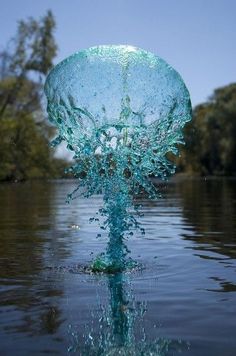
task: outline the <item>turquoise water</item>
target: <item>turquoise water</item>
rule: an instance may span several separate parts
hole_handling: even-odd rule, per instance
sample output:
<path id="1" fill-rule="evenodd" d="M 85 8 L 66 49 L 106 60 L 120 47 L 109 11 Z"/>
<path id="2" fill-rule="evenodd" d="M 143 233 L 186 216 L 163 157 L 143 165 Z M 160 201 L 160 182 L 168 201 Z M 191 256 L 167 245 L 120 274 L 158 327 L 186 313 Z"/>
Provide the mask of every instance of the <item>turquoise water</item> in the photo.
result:
<path id="1" fill-rule="evenodd" d="M 132 354 L 136 344 L 136 355 L 140 355 L 140 350 L 145 349 L 146 355 L 150 355 L 150 350 L 154 350 L 154 355 L 169 355 L 178 355 L 205 356 L 234 356 L 236 347 L 235 331 L 236 321 L 236 181 L 223 179 L 213 180 L 176 180 L 161 187 L 163 199 L 154 202 L 141 195 L 139 202 L 143 205 L 141 222 L 147 233 L 143 235 L 137 230 L 129 239 L 128 244 L 132 258 L 144 266 L 141 270 L 112 276 L 83 273 L 80 267 L 91 263 L 93 256 L 103 252 L 107 243 L 106 236 L 97 238 L 98 227 L 96 221 L 89 223 L 89 218 L 99 209 L 103 202 L 101 194 L 87 199 L 81 197 L 67 205 L 65 201 L 66 195 L 76 187 L 77 181 L 58 181 L 0 185 L 0 355 L 42 355 L 46 353 L 58 355 L 76 354 L 81 355 L 101 355 L 103 350 L 107 355 L 118 354 Z"/>
<path id="2" fill-rule="evenodd" d="M 45 85 L 45 92 L 48 103 L 47 108 L 49 119 L 58 129 L 60 135 L 52 142 L 53 147 L 64 140 L 67 144 L 67 148 L 74 152 L 75 164 L 69 169 L 78 180 L 78 186 L 86 188 L 82 195 L 88 197 L 102 192 L 104 203 L 95 219 L 104 218 L 100 229 L 109 231 L 109 240 L 106 252 L 96 258 L 91 267 L 92 271 L 121 271 L 136 265 L 137 263 L 127 259 L 128 250 L 125 240 L 137 228 L 145 232 L 137 220 L 139 207 L 134 198 L 144 190 L 149 199 L 158 199 L 159 192 L 148 177 L 153 176 L 163 180 L 175 172 L 175 165 L 167 159 L 167 154 L 178 155 L 178 144 L 183 143 L 182 130 L 186 122 L 191 119 L 191 105 L 188 91 L 180 75 L 161 58 L 149 52 L 130 46 L 105 45 L 91 48 L 77 52 L 60 63 L 49 73 Z M 68 197 L 69 201 L 79 196 L 77 187 Z"/>

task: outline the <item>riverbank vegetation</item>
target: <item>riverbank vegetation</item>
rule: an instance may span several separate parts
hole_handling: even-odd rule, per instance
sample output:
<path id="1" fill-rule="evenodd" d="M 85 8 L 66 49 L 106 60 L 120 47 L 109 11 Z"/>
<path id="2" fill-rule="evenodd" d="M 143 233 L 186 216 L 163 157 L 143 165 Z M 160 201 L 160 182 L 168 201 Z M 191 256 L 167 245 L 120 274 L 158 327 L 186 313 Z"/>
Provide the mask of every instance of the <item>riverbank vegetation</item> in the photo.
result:
<path id="1" fill-rule="evenodd" d="M 177 160 L 178 170 L 184 172 L 191 174 L 207 175 L 228 176 L 236 175 L 236 82 L 221 88 L 216 89 L 208 101 L 195 107 L 193 111 L 193 120 L 185 126 L 184 135 L 186 144 L 181 149 L 181 157 Z"/>
<path id="2" fill-rule="evenodd" d="M 7 180 L 14 181 L 36 178 L 48 178 L 57 176 L 63 174 L 63 168 L 67 163 L 54 157 L 54 152 L 49 146 L 50 139 L 55 135 L 54 128 L 49 125 L 44 117 L 42 106 L 42 95 L 43 83 L 47 73 L 53 65 L 53 60 L 57 51 L 57 46 L 54 38 L 55 22 L 52 12 L 48 11 L 46 15 L 37 21 L 32 18 L 18 23 L 17 34 L 8 44 L 5 50 L 0 53 L 0 180 L 3 181 Z"/>

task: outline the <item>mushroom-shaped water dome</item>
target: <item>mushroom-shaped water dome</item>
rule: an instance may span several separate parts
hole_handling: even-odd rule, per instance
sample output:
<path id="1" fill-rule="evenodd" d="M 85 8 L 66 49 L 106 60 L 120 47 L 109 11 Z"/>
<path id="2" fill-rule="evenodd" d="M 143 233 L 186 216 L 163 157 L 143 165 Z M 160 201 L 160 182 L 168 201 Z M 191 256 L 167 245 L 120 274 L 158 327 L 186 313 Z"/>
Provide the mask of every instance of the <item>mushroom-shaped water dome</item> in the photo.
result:
<path id="1" fill-rule="evenodd" d="M 109 136 L 115 145 L 114 137 L 122 137 L 124 142 L 130 142 L 134 131 L 138 128 L 155 130 L 156 138 L 161 145 L 163 135 L 170 140 L 179 140 L 177 133 L 191 117 L 191 105 L 188 91 L 180 75 L 162 59 L 151 53 L 135 47 L 124 45 L 104 45 L 90 48 L 77 52 L 60 63 L 50 72 L 45 85 L 45 91 L 48 101 L 48 111 L 50 120 L 59 128 L 61 138 L 66 140 L 75 151 L 88 139 L 94 136 L 94 132 L 99 132 L 106 137 Z M 95 150 L 100 146 L 99 142 L 93 146 Z M 165 136 L 168 132 L 170 137 Z"/>

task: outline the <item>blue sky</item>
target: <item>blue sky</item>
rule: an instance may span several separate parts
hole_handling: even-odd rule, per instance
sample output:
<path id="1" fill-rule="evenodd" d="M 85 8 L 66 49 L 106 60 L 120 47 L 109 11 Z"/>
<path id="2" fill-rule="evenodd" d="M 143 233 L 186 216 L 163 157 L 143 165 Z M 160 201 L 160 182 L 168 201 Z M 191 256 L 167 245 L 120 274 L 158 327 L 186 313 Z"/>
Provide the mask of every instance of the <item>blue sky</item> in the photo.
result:
<path id="1" fill-rule="evenodd" d="M 51 9 L 55 16 L 57 24 L 56 39 L 59 46 L 58 56 L 55 60 L 55 64 L 70 54 L 81 49 L 100 44 L 131 44 L 153 52 L 159 55 L 180 72 L 189 90 L 194 105 L 206 100 L 215 88 L 236 81 L 236 0 L 37 0 L 7 0 L 1 2 L 0 13 L 0 49 L 4 47 L 8 39 L 15 34 L 17 20 L 26 18 L 30 16 L 37 17 L 44 15 L 47 9 Z"/>

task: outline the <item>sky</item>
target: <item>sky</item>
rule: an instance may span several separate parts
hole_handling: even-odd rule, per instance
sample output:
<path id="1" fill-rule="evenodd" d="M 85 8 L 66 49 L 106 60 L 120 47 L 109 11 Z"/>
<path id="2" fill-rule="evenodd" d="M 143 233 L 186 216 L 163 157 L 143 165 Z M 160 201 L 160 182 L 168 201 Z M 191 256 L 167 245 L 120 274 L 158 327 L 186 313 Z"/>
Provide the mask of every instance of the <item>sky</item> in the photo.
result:
<path id="1" fill-rule="evenodd" d="M 101 44 L 130 44 L 152 52 L 163 58 L 179 72 L 187 85 L 194 106 L 206 100 L 212 93 L 214 89 L 236 81 L 236 0 L 37 0 L 0 0 L 0 50 L 4 48 L 8 40 L 15 34 L 18 20 L 25 19 L 30 16 L 37 18 L 44 15 L 48 9 L 51 9 L 55 16 L 57 27 L 55 35 L 59 49 L 55 64 L 78 50 Z"/>

